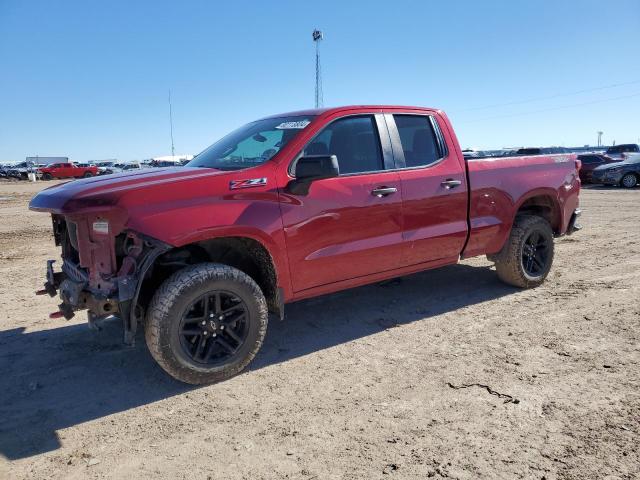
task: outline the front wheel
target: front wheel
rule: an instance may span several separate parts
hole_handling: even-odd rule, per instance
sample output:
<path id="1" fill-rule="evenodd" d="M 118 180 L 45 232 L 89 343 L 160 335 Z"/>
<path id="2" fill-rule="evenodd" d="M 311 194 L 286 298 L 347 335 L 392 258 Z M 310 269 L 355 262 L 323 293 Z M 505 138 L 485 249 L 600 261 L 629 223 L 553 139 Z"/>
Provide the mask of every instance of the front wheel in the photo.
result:
<path id="1" fill-rule="evenodd" d="M 53 178 L 52 174 L 48 173 L 44 173 L 42 176 L 43 180 L 52 180 Z"/>
<path id="2" fill-rule="evenodd" d="M 85 172 L 83 176 L 85 178 L 89 178 L 93 176 L 94 175 L 90 172 Z"/>
<path id="3" fill-rule="evenodd" d="M 145 339 L 151 355 L 168 374 L 180 381 L 191 384 L 205 384 L 225 380 L 242 371 L 253 359 L 261 346 L 266 333 L 268 317 L 266 300 L 258 285 L 249 276 L 237 269 L 221 264 L 205 263 L 187 267 L 175 273 L 164 282 L 154 295 L 149 307 L 145 324 Z"/>
<path id="4" fill-rule="evenodd" d="M 552 266 L 554 251 L 553 231 L 548 221 L 541 217 L 530 215 L 523 215 L 516 218 L 507 242 L 500 253 L 493 257 L 499 278 L 505 283 L 522 288 L 532 288 L 541 285 L 546 278 Z"/>
<path id="5" fill-rule="evenodd" d="M 621 186 L 625 188 L 634 188 L 638 183 L 638 179 L 635 174 L 631 173 L 626 173 L 622 178 L 620 182 Z"/>

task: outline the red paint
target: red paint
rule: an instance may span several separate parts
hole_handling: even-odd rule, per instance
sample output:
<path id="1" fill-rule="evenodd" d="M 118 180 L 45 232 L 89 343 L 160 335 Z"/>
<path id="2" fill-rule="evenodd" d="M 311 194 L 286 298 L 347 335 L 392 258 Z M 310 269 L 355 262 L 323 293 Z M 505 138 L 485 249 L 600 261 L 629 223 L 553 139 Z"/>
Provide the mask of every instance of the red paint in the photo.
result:
<path id="1" fill-rule="evenodd" d="M 95 166 L 81 167 L 73 163 L 57 163 L 59 164 L 54 164 L 44 167 L 39 168 L 38 171 L 43 175 L 49 175 L 53 178 L 79 178 L 87 176 L 96 176 L 98 173 L 98 167 Z"/>
<path id="2" fill-rule="evenodd" d="M 95 279 L 115 273 L 114 237 L 124 229 L 136 231 L 177 247 L 212 238 L 233 236 L 248 237 L 260 242 L 269 252 L 275 265 L 279 287 L 283 288 L 286 302 L 327 293 L 426 269 L 457 262 L 459 257 L 498 252 L 506 240 L 518 208 L 530 198 L 546 196 L 555 212 L 554 229 L 558 235 L 565 233 L 572 213 L 577 206 L 580 183 L 574 155 L 556 155 L 472 160 L 465 163 L 454 132 L 445 114 L 438 110 L 410 107 L 357 106 L 302 112 L 318 116 L 266 164 L 240 171 L 221 171 L 203 168 L 148 169 L 71 182 L 44 190 L 31 201 L 30 209 L 64 215 L 77 222 L 81 265 L 89 269 Z M 401 112 L 435 115 L 450 152 L 439 164 L 430 167 L 345 176 L 313 182 L 307 196 L 288 194 L 284 188 L 292 178 L 288 172 L 289 165 L 309 140 L 333 119 L 352 114 Z M 90 225 L 97 219 L 107 219 L 111 223 L 108 234 L 93 232 Z M 397 194 L 379 198 L 371 195 L 371 189 L 384 186 L 398 188 Z M 440 184 L 447 179 L 461 180 L 460 187 L 448 190 Z M 266 183 L 256 181 L 248 188 L 230 189 L 264 177 Z"/>
<path id="3" fill-rule="evenodd" d="M 439 163 L 430 167 L 404 170 L 400 171 L 402 187 L 404 227 L 403 236 L 405 243 L 403 265 L 411 265 L 431 261 L 446 260 L 451 263 L 457 261 L 467 238 L 467 211 L 468 189 L 463 156 L 455 153 L 456 138 L 449 134 L 448 122 L 444 115 L 435 116 L 451 152 Z M 442 182 L 448 180 L 457 180 L 463 183 L 454 189 L 443 188 Z"/>
<path id="4" fill-rule="evenodd" d="M 282 193 L 282 219 L 293 288 L 295 292 L 352 278 L 362 277 L 382 271 L 391 270 L 401 265 L 403 249 L 402 228 L 402 200 L 399 194 L 381 198 L 374 197 L 370 192 L 375 188 L 381 186 L 401 188 L 398 172 L 386 172 L 373 175 L 358 175 L 328 179 L 312 185 L 308 195 L 303 197 Z"/>

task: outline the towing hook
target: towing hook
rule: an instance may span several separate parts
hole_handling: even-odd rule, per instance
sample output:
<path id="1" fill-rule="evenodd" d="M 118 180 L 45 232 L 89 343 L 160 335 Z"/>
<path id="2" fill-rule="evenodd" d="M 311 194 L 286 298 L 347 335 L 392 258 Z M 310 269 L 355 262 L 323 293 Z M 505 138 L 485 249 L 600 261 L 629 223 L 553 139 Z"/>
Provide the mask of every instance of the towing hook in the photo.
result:
<path id="1" fill-rule="evenodd" d="M 51 313 L 49 316 L 50 319 L 56 319 L 64 317 L 67 320 L 69 320 L 75 316 L 74 312 L 71 306 L 62 302 L 59 306 L 59 310 Z"/>
<path id="2" fill-rule="evenodd" d="M 48 282 L 44 284 L 44 288 L 36 291 L 35 294 L 38 295 L 43 295 L 47 294 L 51 297 L 55 297 L 57 293 L 57 290 L 54 285 L 53 285 L 49 282 Z"/>

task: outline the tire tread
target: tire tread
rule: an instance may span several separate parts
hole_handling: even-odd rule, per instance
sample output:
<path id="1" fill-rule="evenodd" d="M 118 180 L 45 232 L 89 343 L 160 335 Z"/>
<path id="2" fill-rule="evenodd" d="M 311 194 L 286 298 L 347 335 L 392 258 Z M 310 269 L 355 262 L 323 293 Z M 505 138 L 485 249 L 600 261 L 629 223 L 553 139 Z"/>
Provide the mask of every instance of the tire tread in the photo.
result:
<path id="1" fill-rule="evenodd" d="M 553 261 L 554 250 L 553 239 L 553 232 L 549 223 L 544 218 L 534 215 L 523 215 L 516 217 L 509 238 L 501 251 L 496 255 L 489 258 L 495 262 L 497 272 L 499 279 L 510 285 L 522 288 L 533 288 L 542 284 L 549 272 Z M 529 278 L 525 275 L 521 265 L 521 247 L 526 237 L 533 228 L 539 228 L 547 231 L 551 238 L 550 247 L 550 254 L 549 265 L 546 272 L 539 279 L 533 280 Z"/>
<path id="2" fill-rule="evenodd" d="M 266 300 L 261 290 L 254 280 L 242 271 L 226 265 L 214 263 L 202 263 L 187 267 L 174 273 L 160 286 L 153 296 L 148 309 L 145 325 L 145 338 L 148 349 L 154 359 L 165 371 L 178 380 L 191 384 L 197 384 L 210 383 L 228 379 L 243 370 L 253 359 L 259 350 L 266 334 L 268 320 L 267 305 Z M 233 364 L 214 372 L 204 372 L 179 366 L 170 361 L 167 351 L 171 346 L 161 344 L 162 330 L 170 320 L 169 315 L 171 307 L 183 292 L 189 288 L 198 284 L 215 279 L 224 279 L 242 284 L 250 288 L 253 298 L 257 301 L 259 313 L 259 328 L 258 339 L 249 353 L 239 364 Z"/>

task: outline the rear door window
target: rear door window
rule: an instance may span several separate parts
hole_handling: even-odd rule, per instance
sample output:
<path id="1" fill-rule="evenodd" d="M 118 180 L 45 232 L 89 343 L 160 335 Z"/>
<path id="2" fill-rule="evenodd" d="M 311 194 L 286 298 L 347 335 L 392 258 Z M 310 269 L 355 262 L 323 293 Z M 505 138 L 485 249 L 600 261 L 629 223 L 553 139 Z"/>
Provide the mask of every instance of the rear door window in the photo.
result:
<path id="1" fill-rule="evenodd" d="M 402 147 L 407 168 L 425 166 L 431 165 L 443 157 L 439 149 L 438 141 L 429 116 L 411 115 L 393 115 L 394 120 L 399 134 Z"/>

